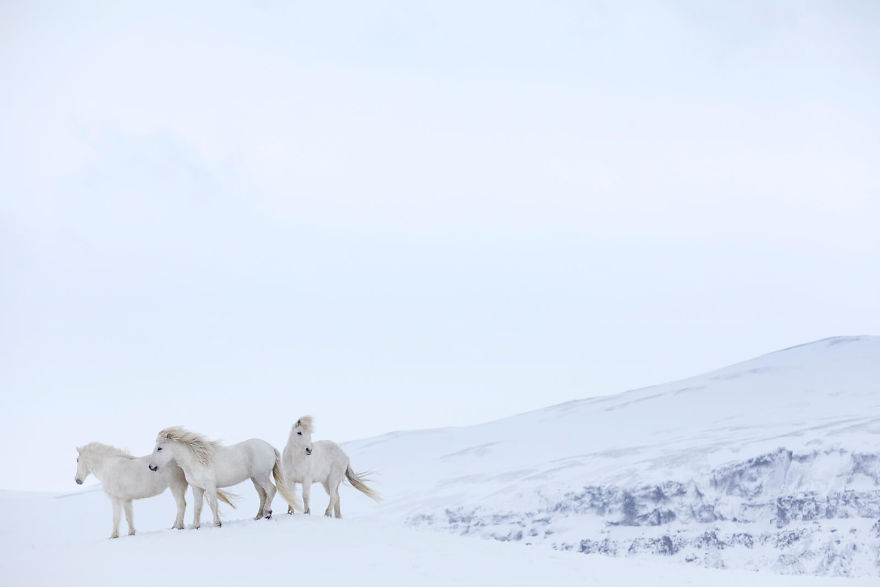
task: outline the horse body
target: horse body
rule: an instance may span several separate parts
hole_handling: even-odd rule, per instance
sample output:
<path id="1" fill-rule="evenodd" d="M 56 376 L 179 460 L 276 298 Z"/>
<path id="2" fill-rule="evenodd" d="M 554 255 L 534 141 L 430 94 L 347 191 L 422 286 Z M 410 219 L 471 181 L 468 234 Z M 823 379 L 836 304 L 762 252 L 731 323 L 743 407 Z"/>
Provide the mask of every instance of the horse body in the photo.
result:
<path id="1" fill-rule="evenodd" d="M 161 493 L 170 487 L 177 506 L 177 514 L 172 528 L 182 529 L 186 503 L 185 496 L 187 485 L 183 470 L 176 466 L 169 466 L 159 475 L 150 472 L 147 467 L 149 456 L 135 457 L 117 448 L 95 442 L 77 448 L 78 452 L 76 482 L 81 485 L 89 474 L 95 475 L 101 483 L 104 491 L 113 503 L 113 532 L 110 538 L 117 538 L 122 509 L 124 509 L 130 535 L 136 534 L 133 522 L 132 500 L 152 497 Z"/>
<path id="2" fill-rule="evenodd" d="M 154 472 L 175 462 L 182 470 L 188 483 L 193 486 L 194 502 L 194 527 L 199 528 L 203 497 L 207 500 L 213 515 L 213 521 L 216 526 L 222 526 L 219 516 L 217 499 L 223 495 L 217 489 L 237 484 L 250 478 L 260 498 L 260 506 L 255 519 L 272 517 L 271 505 L 277 490 L 271 480 L 274 475 L 276 482 L 281 479 L 280 456 L 277 450 L 265 441 L 258 439 L 252 439 L 229 446 L 225 446 L 179 427 L 172 427 L 160 431 L 148 468 Z M 281 486 L 281 493 L 292 506 L 302 508 L 295 495 L 291 495 Z"/>
<path id="3" fill-rule="evenodd" d="M 289 483 L 302 483 L 303 493 L 304 513 L 310 514 L 310 490 L 313 483 L 320 482 L 330 497 L 330 501 L 325 511 L 325 516 L 335 515 L 336 518 L 341 518 L 340 502 L 338 489 L 340 484 L 346 479 L 357 489 L 378 502 L 380 497 L 366 485 L 367 477 L 365 473 L 357 474 L 351 469 L 349 456 L 335 443 L 327 440 L 314 442 L 311 439 L 313 419 L 309 416 L 304 416 L 297 421 L 291 430 L 288 442 L 284 450 L 282 461 L 284 480 Z M 293 513 L 289 507 L 288 513 Z"/>
<path id="4" fill-rule="evenodd" d="M 218 446 L 215 451 L 215 473 L 218 487 L 225 487 L 236 484 L 246 479 L 260 476 L 264 472 L 268 471 L 270 475 L 276 460 L 276 450 L 268 443 L 259 439 L 250 439 L 231 446 Z"/>

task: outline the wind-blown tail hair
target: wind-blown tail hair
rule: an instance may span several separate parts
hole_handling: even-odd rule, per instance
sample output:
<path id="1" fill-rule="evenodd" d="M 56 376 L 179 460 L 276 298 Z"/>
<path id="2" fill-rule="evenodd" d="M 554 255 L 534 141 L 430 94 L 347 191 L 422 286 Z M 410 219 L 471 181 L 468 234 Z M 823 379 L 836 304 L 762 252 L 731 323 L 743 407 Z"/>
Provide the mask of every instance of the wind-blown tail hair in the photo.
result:
<path id="1" fill-rule="evenodd" d="M 294 510 L 304 511 L 304 507 L 303 503 L 295 491 L 288 484 L 280 468 L 281 460 L 280 454 L 276 448 L 275 452 L 276 458 L 272 471 L 278 491 Z"/>
<path id="2" fill-rule="evenodd" d="M 217 498 L 230 506 L 235 510 L 236 506 L 232 500 L 237 499 L 238 495 L 232 493 L 228 493 L 218 489 L 216 490 Z"/>
<path id="3" fill-rule="evenodd" d="M 377 502 L 381 502 L 382 500 L 378 493 L 367 485 L 370 480 L 370 472 L 355 473 L 350 466 L 346 468 L 346 477 L 353 487 L 372 499 Z"/>

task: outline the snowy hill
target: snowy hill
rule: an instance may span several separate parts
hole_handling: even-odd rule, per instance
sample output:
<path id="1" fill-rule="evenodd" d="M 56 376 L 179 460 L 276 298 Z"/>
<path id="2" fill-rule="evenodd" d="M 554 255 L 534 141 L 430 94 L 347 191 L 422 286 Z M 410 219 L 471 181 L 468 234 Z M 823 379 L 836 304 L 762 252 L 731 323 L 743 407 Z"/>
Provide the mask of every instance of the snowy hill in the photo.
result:
<path id="1" fill-rule="evenodd" d="M 572 402 L 474 427 L 397 433 L 346 445 L 355 466 L 381 470 L 381 488 L 386 498 L 381 514 L 414 526 L 550 546 L 557 549 L 620 556 L 660 556 L 704 566 L 771 570 L 783 573 L 876 576 L 880 573 L 880 366 L 880 337 L 848 337 L 828 339 L 784 350 L 686 380 L 604 397 Z"/>
<path id="2" fill-rule="evenodd" d="M 556 406 L 473 427 L 393 433 L 344 445 L 356 470 L 377 470 L 376 486 L 386 500 L 379 506 L 349 487 L 342 488 L 343 521 L 277 515 L 270 521 L 250 519 L 258 505 L 249 482 L 233 490 L 241 495 L 238 511 L 223 507 L 224 527 L 171 532 L 174 509 L 170 494 L 134 503 L 138 535 L 109 541 L 111 506 L 96 484 L 61 495 L 0 492 L 0 575 L 8 585 L 132 585 L 190 581 L 229 585 L 276 580 L 337 584 L 461 585 L 732 585 L 874 585 L 880 570 L 880 337 L 833 338 L 788 349 L 683 381 Z M 320 512 L 326 498 L 318 487 L 313 493 L 313 509 Z M 832 577 L 780 576 L 774 573 L 860 577 L 846 581 Z M 315 414 L 319 439 L 323 415 Z M 277 497 L 275 512 L 286 509 Z"/>

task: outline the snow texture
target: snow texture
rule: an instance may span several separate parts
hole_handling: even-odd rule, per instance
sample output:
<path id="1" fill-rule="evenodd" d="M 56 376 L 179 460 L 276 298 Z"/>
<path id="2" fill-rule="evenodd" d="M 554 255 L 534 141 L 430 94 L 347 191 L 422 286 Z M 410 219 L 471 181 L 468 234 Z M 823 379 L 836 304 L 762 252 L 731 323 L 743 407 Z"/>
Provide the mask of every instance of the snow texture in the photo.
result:
<path id="1" fill-rule="evenodd" d="M 480 586 L 639 586 L 668 587 L 691 586 L 739 587 L 746 581 L 754 587 L 857 587 L 870 585 L 877 580 L 855 579 L 844 582 L 838 579 L 713 570 L 651 561 L 588 557 L 577 554 L 408 529 L 377 518 L 329 519 L 318 516 L 277 516 L 271 520 L 234 519 L 228 507 L 223 528 L 140 530 L 138 535 L 108 541 L 110 514 L 108 502 L 99 491 L 64 496 L 0 494 L 0 512 L 3 522 L 0 537 L 0 575 L 3 585 L 79 587 L 181 585 L 211 585 L 220 587 L 248 585 L 353 585 L 389 587 Z M 135 503 L 140 526 L 160 529 L 173 513 L 173 504 L 160 498 Z"/>

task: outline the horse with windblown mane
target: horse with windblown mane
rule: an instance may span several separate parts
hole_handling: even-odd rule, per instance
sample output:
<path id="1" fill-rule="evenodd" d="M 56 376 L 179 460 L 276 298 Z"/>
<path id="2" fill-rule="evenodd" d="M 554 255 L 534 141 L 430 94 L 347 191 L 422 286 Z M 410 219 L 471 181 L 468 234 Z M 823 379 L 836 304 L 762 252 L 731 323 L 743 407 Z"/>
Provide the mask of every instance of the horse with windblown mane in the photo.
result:
<path id="1" fill-rule="evenodd" d="M 187 482 L 192 486 L 195 501 L 194 518 L 194 527 L 199 528 L 203 496 L 207 499 L 216 526 L 221 526 L 217 500 L 220 495 L 219 488 L 228 487 L 250 478 L 259 496 L 260 505 L 255 519 L 270 518 L 272 513 L 271 505 L 277 489 L 270 479 L 274 476 L 278 489 L 287 502 L 295 509 L 303 509 L 302 503 L 295 494 L 288 491 L 281 476 L 279 452 L 267 442 L 259 439 L 250 439 L 230 446 L 226 446 L 178 426 L 163 429 L 158 434 L 154 450 L 149 459 L 149 469 L 154 472 L 173 466 L 178 466 L 182 469 Z"/>
<path id="2" fill-rule="evenodd" d="M 336 519 L 341 517 L 339 486 L 346 479 L 355 488 L 377 502 L 381 501 L 380 495 L 367 485 L 369 473 L 355 473 L 350 466 L 350 460 L 347 454 L 334 442 L 327 440 L 312 442 L 313 419 L 310 415 L 299 418 L 292 428 L 283 455 L 283 482 L 278 482 L 279 489 L 287 483 L 302 483 L 304 513 L 310 514 L 310 489 L 313 482 L 320 482 L 331 499 L 325 511 L 325 516 L 335 515 Z M 294 513 L 290 507 L 287 513 Z"/>

